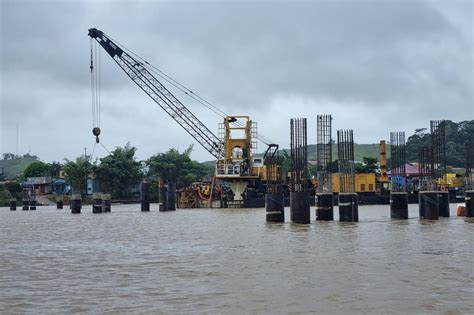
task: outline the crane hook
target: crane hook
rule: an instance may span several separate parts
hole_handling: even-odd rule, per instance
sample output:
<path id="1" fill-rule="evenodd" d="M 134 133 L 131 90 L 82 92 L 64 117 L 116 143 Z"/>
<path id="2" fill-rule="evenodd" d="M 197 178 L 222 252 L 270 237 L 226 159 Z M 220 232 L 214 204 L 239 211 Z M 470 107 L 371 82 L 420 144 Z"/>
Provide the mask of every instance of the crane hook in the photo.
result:
<path id="1" fill-rule="evenodd" d="M 96 128 L 93 128 L 92 132 L 95 137 L 96 135 L 96 143 L 99 143 L 99 136 L 101 132 L 101 129 L 98 127 L 94 127 Z"/>

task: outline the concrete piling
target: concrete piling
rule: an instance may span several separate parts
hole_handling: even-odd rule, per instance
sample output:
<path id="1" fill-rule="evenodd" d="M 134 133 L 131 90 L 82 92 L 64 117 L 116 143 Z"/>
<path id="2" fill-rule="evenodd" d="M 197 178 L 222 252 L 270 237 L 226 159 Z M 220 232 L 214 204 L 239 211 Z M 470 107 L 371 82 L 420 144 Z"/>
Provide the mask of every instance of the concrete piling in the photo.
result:
<path id="1" fill-rule="evenodd" d="M 265 194 L 266 222 L 285 222 L 284 207 L 284 197 L 282 193 L 272 193 L 268 192 Z"/>
<path id="2" fill-rule="evenodd" d="M 102 211 L 107 213 L 110 212 L 111 212 L 111 194 L 102 194 Z"/>
<path id="3" fill-rule="evenodd" d="M 176 209 L 176 183 L 174 182 L 169 182 L 168 185 L 168 210 L 171 211 L 175 211 Z"/>
<path id="4" fill-rule="evenodd" d="M 339 215 L 339 222 L 358 222 L 358 197 L 357 193 L 339 193 L 338 199 Z"/>
<path id="5" fill-rule="evenodd" d="M 334 220 L 333 201 L 333 194 L 331 193 L 319 193 L 317 194 L 316 195 L 316 220 L 326 221 L 330 221 Z"/>
<path id="6" fill-rule="evenodd" d="M 405 192 L 391 192 L 390 197 L 390 215 L 392 219 L 408 219 L 408 194 Z"/>
<path id="7" fill-rule="evenodd" d="M 168 190 L 167 186 L 164 185 L 159 187 L 159 199 L 160 203 L 159 207 L 159 211 L 168 211 Z"/>
<path id="8" fill-rule="evenodd" d="M 141 186 L 141 211 L 145 212 L 150 211 L 150 200 L 149 187 L 149 183 L 146 179 L 142 181 Z"/>
<path id="9" fill-rule="evenodd" d="M 310 210 L 309 195 L 309 191 L 299 191 L 297 192 L 290 192 L 290 218 L 292 222 L 302 224 L 310 224 Z"/>
<path id="10" fill-rule="evenodd" d="M 408 219 L 408 203 L 407 184 L 406 180 L 407 176 L 406 171 L 406 156 L 405 131 L 396 131 L 390 133 L 390 150 L 391 156 L 390 161 L 391 175 L 390 212 L 390 217 L 393 219 Z"/>
<path id="11" fill-rule="evenodd" d="M 465 194 L 465 201 L 466 217 L 474 217 L 474 190 L 467 190 Z"/>
<path id="12" fill-rule="evenodd" d="M 310 224 L 310 205 L 308 185 L 308 169 L 307 136 L 307 118 L 296 118 L 290 120 L 290 145 L 291 151 L 290 186 L 290 219 L 292 223 L 306 224 Z"/>
<path id="13" fill-rule="evenodd" d="M 81 213 L 82 203 L 81 194 L 71 194 L 70 203 L 71 213 L 72 213 L 76 214 Z"/>
<path id="14" fill-rule="evenodd" d="M 439 216 L 438 199 L 438 191 L 420 191 L 419 194 L 419 215 L 420 219 L 438 220 Z"/>
<path id="15" fill-rule="evenodd" d="M 57 209 L 63 209 L 63 196 L 58 196 L 56 199 L 56 203 Z"/>
<path id="16" fill-rule="evenodd" d="M 92 204 L 92 213 L 101 213 L 106 211 L 103 211 L 102 198 L 102 194 L 100 193 L 93 193 L 92 199 L 93 203 Z"/>
<path id="17" fill-rule="evenodd" d="M 438 212 L 440 217 L 450 217 L 449 200 L 449 193 L 446 191 L 438 191 L 437 197 L 438 203 Z"/>
<path id="18" fill-rule="evenodd" d="M 35 198 L 33 197 L 30 201 L 30 210 L 36 210 L 37 202 Z"/>
<path id="19" fill-rule="evenodd" d="M 9 202 L 10 209 L 11 211 L 15 211 L 16 209 L 16 200 L 15 198 L 11 198 Z"/>
<path id="20" fill-rule="evenodd" d="M 29 198 L 27 197 L 23 197 L 22 202 L 22 210 L 26 211 L 29 210 Z"/>

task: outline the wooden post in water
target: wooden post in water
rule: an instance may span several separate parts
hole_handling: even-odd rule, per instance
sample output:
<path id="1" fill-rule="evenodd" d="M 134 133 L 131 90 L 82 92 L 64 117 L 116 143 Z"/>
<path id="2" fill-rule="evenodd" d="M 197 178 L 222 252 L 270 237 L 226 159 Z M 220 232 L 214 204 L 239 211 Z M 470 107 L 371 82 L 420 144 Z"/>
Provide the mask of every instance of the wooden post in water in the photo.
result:
<path id="1" fill-rule="evenodd" d="M 171 211 L 175 211 L 176 209 L 176 183 L 174 182 L 169 182 L 168 185 L 168 210 Z"/>
<path id="2" fill-rule="evenodd" d="M 103 211 L 102 200 L 102 193 L 93 193 L 93 196 L 92 213 L 101 213 L 106 211 Z"/>
<path id="3" fill-rule="evenodd" d="M 11 211 L 15 211 L 16 209 L 16 200 L 15 198 L 11 198 L 9 202 L 10 209 Z"/>
<path id="4" fill-rule="evenodd" d="M 22 203 L 22 210 L 26 211 L 29 210 L 29 198 L 26 196 L 27 197 L 23 196 Z"/>
<path id="5" fill-rule="evenodd" d="M 71 213 L 76 214 L 77 214 L 81 213 L 82 203 L 81 194 L 71 194 L 70 203 L 70 205 Z"/>
<path id="6" fill-rule="evenodd" d="M 168 211 L 168 188 L 164 183 L 160 181 L 159 192 L 159 199 L 160 203 L 159 207 L 159 211 Z"/>
<path id="7" fill-rule="evenodd" d="M 63 201 L 64 203 L 63 196 L 61 195 L 59 196 L 57 196 L 56 199 L 56 203 L 57 209 L 63 209 Z"/>
<path id="8" fill-rule="evenodd" d="M 106 194 L 102 194 L 102 211 L 108 213 L 106 212 L 111 212 L 111 194 L 105 193 Z"/>
<path id="9" fill-rule="evenodd" d="M 149 181 L 148 183 L 147 179 L 144 179 L 141 184 L 141 211 L 146 212 L 150 211 L 150 201 L 149 186 Z"/>

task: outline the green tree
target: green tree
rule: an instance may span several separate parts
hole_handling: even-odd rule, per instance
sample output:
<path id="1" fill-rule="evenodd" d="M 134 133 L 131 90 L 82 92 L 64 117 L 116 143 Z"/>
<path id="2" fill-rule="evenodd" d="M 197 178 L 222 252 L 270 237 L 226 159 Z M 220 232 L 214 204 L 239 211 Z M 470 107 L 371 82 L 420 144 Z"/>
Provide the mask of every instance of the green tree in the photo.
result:
<path id="1" fill-rule="evenodd" d="M 444 123 L 446 134 L 446 147 L 447 165 L 460 167 L 464 166 L 465 160 L 465 150 L 464 145 L 466 141 L 474 139 L 474 120 L 464 121 L 457 123 L 447 120 Z M 419 148 L 431 145 L 431 135 L 426 128 L 415 129 L 414 134 L 407 139 L 406 148 L 406 157 L 408 162 L 413 162 L 417 161 Z M 439 126 L 443 128 L 443 123 Z"/>
<path id="2" fill-rule="evenodd" d="M 28 166 L 23 173 L 23 177 L 26 178 L 31 177 L 35 177 L 50 176 L 51 168 L 51 166 L 47 163 L 45 163 L 40 161 L 36 161 L 34 162 L 33 162 L 29 165 Z"/>
<path id="3" fill-rule="evenodd" d="M 4 184 L 0 184 L 0 207 L 8 206 L 9 205 L 9 201 L 12 195 L 10 193 L 6 188 Z"/>
<path id="4" fill-rule="evenodd" d="M 337 173 L 338 171 L 338 160 L 334 160 L 336 161 L 329 162 L 327 166 L 327 171 L 330 173 Z"/>
<path id="5" fill-rule="evenodd" d="M 190 155 L 193 147 L 191 145 L 182 153 L 173 148 L 164 153 L 157 154 L 149 158 L 146 163 L 149 169 L 147 175 L 151 178 L 159 179 L 165 182 L 176 182 L 177 188 L 182 188 L 190 185 L 192 182 L 202 180 L 209 172 L 208 167 L 196 161 L 191 160 Z"/>
<path id="6" fill-rule="evenodd" d="M 424 146 L 430 145 L 430 134 L 428 133 L 426 128 L 420 128 L 415 130 L 414 134 L 412 136 L 408 137 L 406 145 L 406 158 L 408 162 L 413 162 L 417 160 L 418 149 Z"/>
<path id="7" fill-rule="evenodd" d="M 10 194 L 10 195 L 16 198 L 17 199 L 21 199 L 22 193 L 22 189 L 21 184 L 15 181 L 10 181 L 12 182 L 6 182 L 4 185 L 7 191 L 8 190 Z"/>
<path id="8" fill-rule="evenodd" d="M 114 198 L 129 198 L 132 194 L 132 189 L 133 185 L 137 184 L 142 177 L 141 168 L 141 163 L 135 160 L 136 148 L 127 143 L 125 147 L 118 147 L 107 156 L 101 159 L 100 160 L 100 164 L 94 168 L 94 172 L 97 179 L 101 182 L 103 191 L 110 191 L 113 197 Z"/>
<path id="9" fill-rule="evenodd" d="M 8 153 L 3 153 L 3 160 L 13 160 L 18 158 L 15 154 L 7 152 Z"/>
<path id="10" fill-rule="evenodd" d="M 61 164 L 58 162 L 51 162 L 53 163 L 49 164 L 50 168 L 50 171 L 49 176 L 54 177 L 58 177 L 61 169 Z"/>
<path id="11" fill-rule="evenodd" d="M 359 163 L 356 163 L 355 166 L 355 172 L 358 173 L 376 173 L 377 167 L 377 158 L 367 157 L 363 157 L 363 164 Z"/>
<path id="12" fill-rule="evenodd" d="M 83 189 L 85 189 L 86 180 L 92 169 L 92 165 L 90 162 L 90 156 L 83 155 L 76 158 L 75 161 L 70 161 L 65 159 L 66 162 L 63 167 L 65 174 L 66 180 L 71 183 L 74 192 L 79 193 Z"/>

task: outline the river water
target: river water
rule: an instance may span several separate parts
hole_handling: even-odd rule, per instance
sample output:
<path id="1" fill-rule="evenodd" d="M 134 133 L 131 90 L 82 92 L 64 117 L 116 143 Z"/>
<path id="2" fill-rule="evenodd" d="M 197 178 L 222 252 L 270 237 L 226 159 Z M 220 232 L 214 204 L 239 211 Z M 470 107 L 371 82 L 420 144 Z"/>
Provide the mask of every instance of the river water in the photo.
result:
<path id="1" fill-rule="evenodd" d="M 76 312 L 99 313 L 108 312 L 217 313 L 221 314 L 302 312 L 307 313 L 442 313 L 454 314 L 474 313 L 474 279 L 473 264 L 474 224 L 456 216 L 453 204 L 450 218 L 432 222 L 418 221 L 418 205 L 410 205 L 410 219 L 405 221 L 389 220 L 389 206 L 363 206 L 359 208 L 360 223 L 314 222 L 314 208 L 311 225 L 279 224 L 265 224 L 265 209 L 192 209 L 160 213 L 155 204 L 151 213 L 141 213 L 138 205 L 113 205 L 111 214 L 91 214 L 91 206 L 85 206 L 79 215 L 70 214 L 68 210 L 57 210 L 52 207 L 38 207 L 37 211 L 11 211 L 7 208 L 0 208 L 0 313 L 65 313 Z"/>

